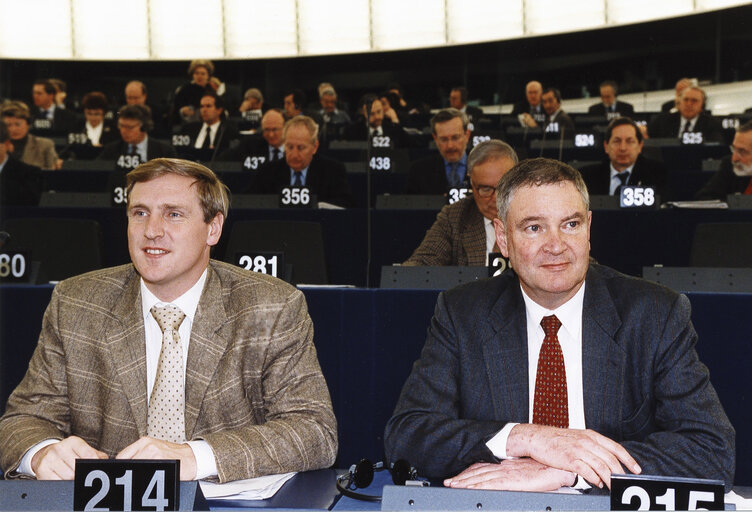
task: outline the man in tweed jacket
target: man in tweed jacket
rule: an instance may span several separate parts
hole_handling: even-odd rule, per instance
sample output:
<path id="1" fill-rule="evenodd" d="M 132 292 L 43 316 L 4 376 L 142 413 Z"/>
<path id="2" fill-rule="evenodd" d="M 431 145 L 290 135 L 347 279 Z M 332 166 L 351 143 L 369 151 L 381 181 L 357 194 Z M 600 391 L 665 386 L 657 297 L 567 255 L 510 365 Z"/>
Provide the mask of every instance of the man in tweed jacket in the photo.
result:
<path id="1" fill-rule="evenodd" d="M 218 476 L 221 482 L 270 474 L 331 466 L 337 451 L 336 426 L 329 395 L 312 342 L 313 330 L 303 294 L 281 281 L 209 259 L 210 248 L 218 242 L 228 205 L 226 189 L 209 169 L 188 161 L 156 158 L 128 174 L 128 238 L 132 264 L 96 271 L 66 280 L 56 287 L 44 317 L 40 340 L 24 379 L 10 397 L 5 415 L 0 419 L 0 463 L 7 477 L 32 476 L 42 479 L 71 479 L 75 458 L 134 458 L 181 459 L 181 480 Z M 147 306 L 170 303 L 179 307 L 187 315 L 180 328 L 185 365 L 185 444 L 147 437 L 149 392 L 156 373 L 152 333 L 157 329 L 157 360 L 161 344 L 161 333 Z"/>
<path id="2" fill-rule="evenodd" d="M 495 237 L 492 222 L 496 215 L 496 203 L 495 187 L 500 179 L 517 161 L 517 155 L 509 145 L 499 140 L 490 140 L 478 144 L 468 156 L 468 172 L 473 192 L 472 196 L 464 198 L 442 208 L 420 245 L 403 265 L 414 266 L 486 266 L 488 253 L 494 248 Z"/>

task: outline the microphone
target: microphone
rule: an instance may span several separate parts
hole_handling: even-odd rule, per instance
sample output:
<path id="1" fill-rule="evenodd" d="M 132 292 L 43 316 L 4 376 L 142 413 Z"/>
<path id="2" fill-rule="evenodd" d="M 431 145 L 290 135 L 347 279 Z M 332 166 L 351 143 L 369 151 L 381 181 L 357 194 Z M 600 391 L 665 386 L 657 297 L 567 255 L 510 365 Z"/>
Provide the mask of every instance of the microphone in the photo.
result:
<path id="1" fill-rule="evenodd" d="M 565 128 L 566 127 L 562 126 L 561 125 L 560 130 L 559 151 L 558 160 L 562 162 L 564 136 Z"/>

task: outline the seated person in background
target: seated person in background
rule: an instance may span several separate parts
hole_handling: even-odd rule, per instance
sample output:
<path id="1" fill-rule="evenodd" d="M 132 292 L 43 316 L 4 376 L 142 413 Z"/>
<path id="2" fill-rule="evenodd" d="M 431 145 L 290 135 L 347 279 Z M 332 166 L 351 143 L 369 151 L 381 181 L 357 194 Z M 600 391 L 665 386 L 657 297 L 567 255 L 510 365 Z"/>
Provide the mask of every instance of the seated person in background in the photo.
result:
<path id="1" fill-rule="evenodd" d="M 406 194 L 426 194 L 445 195 L 450 188 L 468 187 L 466 150 L 470 135 L 467 116 L 458 110 L 453 108 L 440 110 L 431 120 L 431 131 L 438 150 L 437 154 L 412 162 L 408 173 L 406 189 Z"/>
<path id="2" fill-rule="evenodd" d="M 223 98 L 212 92 L 205 92 L 200 101 L 200 113 L 201 121 L 186 123 L 180 133 L 188 138 L 187 143 L 176 148 L 187 158 L 203 162 L 213 162 L 219 154 L 225 151 L 237 142 L 239 135 L 234 123 L 228 120 L 225 111 Z M 180 140 L 179 136 L 173 140 Z"/>
<path id="3" fill-rule="evenodd" d="M 35 166 L 45 170 L 56 170 L 61 168 L 62 163 L 55 150 L 54 142 L 50 139 L 33 135 L 29 133 L 31 117 L 27 106 L 23 102 L 17 101 L 5 102 L 0 112 L 3 122 L 7 126 L 12 146 L 11 156 L 29 165 Z"/>
<path id="4" fill-rule="evenodd" d="M 350 116 L 343 110 L 338 109 L 337 104 L 337 94 L 333 87 L 329 85 L 321 90 L 320 95 L 320 101 L 321 109 L 317 112 L 322 121 L 321 130 L 321 134 L 322 140 L 337 140 L 341 139 L 347 126 L 351 123 Z"/>
<path id="5" fill-rule="evenodd" d="M 379 96 L 380 101 L 381 101 L 385 119 L 396 125 L 404 125 L 409 115 L 405 110 L 398 110 L 393 107 L 400 104 L 400 97 L 395 92 L 389 91 L 384 91 Z"/>
<path id="6" fill-rule="evenodd" d="M 374 137 L 380 137 L 377 147 L 394 149 L 410 147 L 410 141 L 409 136 L 399 124 L 395 124 L 384 116 L 383 104 L 375 94 L 367 94 L 360 98 L 359 107 L 359 113 L 354 122 L 349 125 L 345 132 L 345 139 L 354 140 L 368 141 L 374 145 Z"/>
<path id="7" fill-rule="evenodd" d="M 8 129 L 4 122 L 0 122 L 0 208 L 7 206 L 38 206 L 41 188 L 41 175 L 40 168 L 28 165 L 19 160 L 9 157 L 12 146 Z"/>
<path id="8" fill-rule="evenodd" d="M 600 90 L 601 102 L 590 106 L 588 112 L 589 115 L 600 115 L 610 119 L 617 117 L 633 115 L 634 111 L 633 105 L 629 103 L 617 100 L 617 83 L 608 79 L 600 84 Z"/>
<path id="9" fill-rule="evenodd" d="M 546 116 L 546 120 L 542 130 L 548 134 L 545 138 L 563 138 L 569 140 L 574 139 L 575 129 L 574 124 L 571 118 L 561 108 L 562 97 L 560 91 L 555 88 L 547 88 L 542 95 L 542 102 Z"/>
<path id="10" fill-rule="evenodd" d="M 245 92 L 243 101 L 239 107 L 239 111 L 243 120 L 251 124 L 250 130 L 255 132 L 260 124 L 263 114 L 263 104 L 264 100 L 262 92 L 257 88 L 250 88 Z"/>
<path id="11" fill-rule="evenodd" d="M 192 480 L 215 476 L 222 482 L 270 474 L 330 467 L 337 452 L 336 424 L 327 387 L 317 360 L 312 326 L 303 294 L 279 280 L 210 259 L 210 251 L 220 238 L 229 203 L 227 190 L 212 171 L 199 164 L 178 159 L 156 159 L 127 174 L 128 245 L 132 263 L 76 276 L 57 285 L 43 320 L 40 338 L 26 375 L 10 397 L 0 424 L 0 464 L 6 477 L 34 476 L 40 479 L 72 479 L 75 458 L 180 459 L 180 480 Z"/>
<path id="12" fill-rule="evenodd" d="M 148 92 L 146 86 L 142 81 L 134 80 L 127 83 L 124 90 L 125 102 L 126 105 L 139 105 L 146 106 L 150 109 L 151 117 L 154 127 L 152 134 L 157 137 L 166 137 L 170 132 L 167 127 L 168 121 L 165 107 L 148 101 Z"/>
<path id="13" fill-rule="evenodd" d="M 420 359 L 414 364 L 385 433 L 386 460 L 408 459 L 422 476 L 445 479 L 446 487 L 543 491 L 574 485 L 578 475 L 594 486 L 610 486 L 613 472 L 718 479 L 731 489 L 735 465 L 735 434 L 694 348 L 696 341 L 688 298 L 656 284 L 622 274 L 589 261 L 591 217 L 587 190 L 579 172 L 560 161 L 538 158 L 522 161 L 502 177 L 497 188 L 498 218 L 494 220 L 497 242 L 513 268 L 496 277 L 459 286 L 440 294 Z"/>
<path id="14" fill-rule="evenodd" d="M 706 99 L 705 91 L 696 86 L 688 86 L 682 90 L 678 111 L 674 113 L 661 113 L 654 117 L 648 125 L 648 135 L 653 138 L 683 138 L 686 133 L 702 133 L 702 142 L 723 142 L 722 128 L 720 122 L 707 113 L 703 111 Z"/>
<path id="15" fill-rule="evenodd" d="M 496 186 L 503 175 L 517 163 L 517 155 L 512 147 L 500 140 L 490 140 L 479 143 L 468 155 L 468 173 L 472 190 L 472 196 L 461 199 L 452 204 L 444 206 L 420 245 L 403 265 L 412 266 L 486 266 L 489 252 L 499 252 L 492 221 L 496 216 Z"/>
<path id="16" fill-rule="evenodd" d="M 206 92 L 213 92 L 214 88 L 210 84 L 210 80 L 214 73 L 214 65 L 210 60 L 204 59 L 194 59 L 190 64 L 188 70 L 188 75 L 192 78 L 191 82 L 184 84 L 178 88 L 174 99 L 172 111 L 172 122 L 178 124 L 185 122 L 199 121 L 200 117 L 200 100 Z"/>
<path id="17" fill-rule="evenodd" d="M 285 119 L 288 120 L 296 116 L 303 115 L 303 109 L 306 103 L 306 95 L 301 89 L 294 89 L 286 93 L 283 98 L 283 104 Z"/>
<path id="18" fill-rule="evenodd" d="M 319 146 L 318 133 L 318 125 L 308 116 L 299 115 L 287 121 L 284 126 L 282 134 L 285 148 L 284 157 L 260 168 L 258 174 L 250 186 L 249 193 L 262 194 L 278 194 L 283 188 L 296 187 L 305 187 L 318 196 L 318 201 L 330 203 L 342 207 L 349 207 L 354 205 L 344 165 L 338 161 L 316 154 Z"/>
<path id="19" fill-rule="evenodd" d="M 54 102 L 56 107 L 66 109 L 65 102 L 67 95 L 67 84 L 63 80 L 55 78 L 51 78 L 47 80 L 54 86 L 56 92 Z"/>
<path id="20" fill-rule="evenodd" d="M 752 121 L 748 121 L 737 128 L 731 147 L 732 155 L 722 159 L 720 168 L 702 188 L 696 195 L 694 199 L 703 200 L 717 199 L 725 201 L 728 194 L 752 194 Z"/>
<path id="21" fill-rule="evenodd" d="M 226 150 L 218 159 L 228 161 L 239 161 L 243 163 L 243 168 L 249 170 L 257 170 L 261 165 L 278 160 L 284 159 L 284 144 L 282 133 L 285 122 L 282 110 L 277 108 L 272 108 L 265 113 L 261 120 L 261 130 L 262 136 L 255 134 L 241 138 L 238 146 Z"/>
<path id="22" fill-rule="evenodd" d="M 167 157 L 173 159 L 176 155 L 175 149 L 169 144 L 150 137 L 148 134 L 152 127 L 152 124 L 149 107 L 140 105 L 126 105 L 119 110 L 117 124 L 121 137 L 121 141 L 115 141 L 105 145 L 98 158 L 102 160 L 114 160 L 118 169 L 130 170 L 142 163 L 155 158 Z"/>
<path id="23" fill-rule="evenodd" d="M 603 143 L 606 157 L 601 163 L 583 167 L 580 171 L 591 195 L 619 195 L 622 186 L 630 185 L 654 188 L 655 192 L 665 200 L 667 191 L 666 186 L 668 172 L 666 166 L 661 162 L 646 158 L 641 154 L 644 142 L 641 131 L 634 121 L 628 117 L 619 117 L 612 120 L 607 127 Z"/>
<path id="24" fill-rule="evenodd" d="M 521 126 L 535 127 L 539 124 L 545 124 L 546 116 L 541 99 L 543 92 L 543 88 L 541 83 L 537 81 L 531 81 L 526 84 L 525 93 L 527 99 L 514 103 L 511 115 L 519 118 Z"/>
<path id="25" fill-rule="evenodd" d="M 102 92 L 95 91 L 86 94 L 81 102 L 84 110 L 84 119 L 80 120 L 68 136 L 68 143 L 72 156 L 76 159 L 92 159 L 98 156 L 103 146 L 119 139 L 119 135 L 114 122 L 104 118 L 109 108 L 106 96 Z"/>
<path id="26" fill-rule="evenodd" d="M 58 107 L 54 101 L 58 92 L 54 85 L 48 80 L 38 80 L 34 82 L 32 95 L 35 108 L 31 110 L 32 121 L 31 122 L 31 129 L 34 134 L 47 136 L 54 135 L 66 135 L 73 130 L 79 118 L 75 113 L 63 108 Z"/>
<path id="27" fill-rule="evenodd" d="M 678 112 L 681 96 L 684 89 L 690 86 L 698 87 L 698 83 L 697 79 L 681 78 L 675 83 L 675 96 L 674 98 L 663 103 L 661 107 L 661 112 L 666 113 L 673 113 Z"/>
<path id="28" fill-rule="evenodd" d="M 477 107 L 467 105 L 468 95 L 468 91 L 466 87 L 462 86 L 458 86 L 451 89 L 449 97 L 449 103 L 451 108 L 454 108 L 466 114 L 468 118 L 468 127 L 471 132 L 477 127 L 477 124 L 483 116 L 483 111 Z"/>

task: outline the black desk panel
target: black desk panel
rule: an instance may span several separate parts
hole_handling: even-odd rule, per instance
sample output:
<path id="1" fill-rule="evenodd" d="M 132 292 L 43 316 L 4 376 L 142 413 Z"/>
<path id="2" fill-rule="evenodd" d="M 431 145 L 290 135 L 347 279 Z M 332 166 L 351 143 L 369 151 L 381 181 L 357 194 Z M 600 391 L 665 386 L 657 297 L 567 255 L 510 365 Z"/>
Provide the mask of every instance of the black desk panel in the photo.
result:
<path id="1" fill-rule="evenodd" d="M 314 340 L 323 372 L 331 393 L 339 431 L 339 454 L 335 467 L 348 467 L 364 456 L 376 461 L 383 458 L 383 429 L 394 408 L 403 384 L 422 348 L 438 292 L 434 290 L 390 290 L 303 288 L 315 328 Z M 752 294 L 690 293 L 689 297 L 693 307 L 693 321 L 699 336 L 697 351 L 710 370 L 711 380 L 732 423 L 736 427 L 737 465 L 735 485 L 752 485 L 752 461 L 748 456 L 752 451 L 752 382 L 747 377 L 749 362 L 752 358 L 752 348 L 748 333 L 752 331 Z M 42 314 L 52 291 L 52 286 L 2 285 L 0 289 L 0 400 L 3 404 L 24 373 L 39 334 Z"/>

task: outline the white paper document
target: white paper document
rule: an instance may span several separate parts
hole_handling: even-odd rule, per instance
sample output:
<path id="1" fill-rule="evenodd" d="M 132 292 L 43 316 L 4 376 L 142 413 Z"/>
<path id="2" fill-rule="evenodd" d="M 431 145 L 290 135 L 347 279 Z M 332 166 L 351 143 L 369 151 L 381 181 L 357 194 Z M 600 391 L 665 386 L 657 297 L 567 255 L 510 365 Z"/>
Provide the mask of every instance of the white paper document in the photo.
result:
<path id="1" fill-rule="evenodd" d="M 215 499 L 260 500 L 267 499 L 273 496 L 282 486 L 286 482 L 296 474 L 296 472 L 270 475 L 249 479 L 233 481 L 222 484 L 204 481 L 200 481 L 201 490 L 207 499 Z"/>

